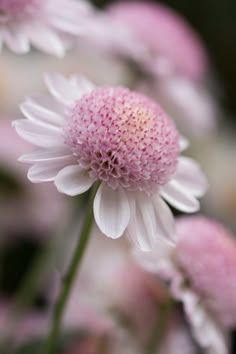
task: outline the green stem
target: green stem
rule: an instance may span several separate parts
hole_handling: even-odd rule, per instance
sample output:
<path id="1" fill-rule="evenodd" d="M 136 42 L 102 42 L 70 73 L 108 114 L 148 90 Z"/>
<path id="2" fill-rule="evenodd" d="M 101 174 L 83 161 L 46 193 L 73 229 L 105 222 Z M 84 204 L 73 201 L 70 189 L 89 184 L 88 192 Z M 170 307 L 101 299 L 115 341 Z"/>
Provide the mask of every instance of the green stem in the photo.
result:
<path id="1" fill-rule="evenodd" d="M 76 248 L 67 272 L 63 280 L 63 284 L 62 289 L 57 302 L 55 306 L 52 321 L 52 325 L 51 330 L 44 349 L 43 354 L 52 354 L 56 353 L 56 346 L 65 307 L 72 287 L 80 266 L 89 238 L 93 223 L 93 201 L 95 193 L 97 189 L 96 187 L 90 195 L 90 199 L 88 204 L 88 208 L 79 240 L 78 244 Z"/>
<path id="2" fill-rule="evenodd" d="M 154 327 L 154 329 L 152 333 L 148 342 L 146 350 L 146 354 L 154 354 L 158 353 L 163 338 L 165 333 L 168 322 L 169 317 L 172 307 L 172 301 L 168 299 L 166 302 L 160 305 L 158 315 L 157 321 Z"/>

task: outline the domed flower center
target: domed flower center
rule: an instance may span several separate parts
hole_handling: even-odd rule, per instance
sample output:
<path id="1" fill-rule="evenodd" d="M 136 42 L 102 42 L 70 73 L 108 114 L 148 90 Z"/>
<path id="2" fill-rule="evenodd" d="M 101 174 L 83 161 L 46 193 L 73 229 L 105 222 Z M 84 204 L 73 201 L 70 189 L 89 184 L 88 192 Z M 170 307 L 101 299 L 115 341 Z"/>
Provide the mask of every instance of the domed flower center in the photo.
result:
<path id="1" fill-rule="evenodd" d="M 65 128 L 65 142 L 72 150 L 75 156 L 77 156 L 79 165 L 88 170 L 91 178 L 106 182 L 113 190 L 120 186 L 131 191 L 144 191 L 149 193 L 167 182 L 175 171 L 179 154 L 179 136 L 174 124 L 158 105 L 141 94 L 133 92 L 121 87 L 114 88 L 97 88 L 77 101 L 67 114 L 67 124 Z"/>
<path id="2" fill-rule="evenodd" d="M 3 20 L 24 18 L 31 15 L 36 14 L 42 5 L 43 0 L 0 0 L 0 21 Z"/>

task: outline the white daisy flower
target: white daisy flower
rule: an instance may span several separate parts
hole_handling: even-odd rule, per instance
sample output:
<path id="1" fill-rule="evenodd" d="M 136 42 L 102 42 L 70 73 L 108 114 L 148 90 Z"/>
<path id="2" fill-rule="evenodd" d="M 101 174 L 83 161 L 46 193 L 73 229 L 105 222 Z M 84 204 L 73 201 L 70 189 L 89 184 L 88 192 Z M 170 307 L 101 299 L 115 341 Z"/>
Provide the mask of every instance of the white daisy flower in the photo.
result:
<path id="1" fill-rule="evenodd" d="M 29 97 L 21 106 L 21 110 L 27 119 L 18 120 L 13 123 L 19 136 L 41 148 L 23 156 L 19 160 L 34 165 L 29 169 L 28 178 L 33 182 L 44 182 L 53 181 L 60 192 L 73 196 L 86 192 L 97 180 L 101 183 L 94 200 L 94 214 L 97 225 L 105 235 L 114 239 L 119 237 L 126 231 L 137 246 L 144 250 L 148 250 L 153 247 L 158 236 L 162 236 L 170 240 L 174 239 L 174 218 L 164 199 L 176 208 L 185 212 L 194 212 L 199 209 L 198 197 L 204 194 L 207 184 L 205 178 L 196 163 L 191 159 L 180 156 L 180 150 L 187 143 L 179 135 L 173 122 L 154 101 L 141 94 L 122 87 L 96 87 L 84 78 L 74 76 L 68 80 L 57 74 L 45 76 L 46 85 L 53 97 Z"/>
<path id="2" fill-rule="evenodd" d="M 43 51 L 60 57 L 64 56 L 66 47 L 65 35 L 76 35 L 81 34 L 83 17 L 90 12 L 90 8 L 88 4 L 82 0 L 77 1 L 73 0 L 0 0 L 0 49 L 4 42 L 9 49 L 16 53 L 20 54 L 29 52 L 30 48 L 30 44 Z"/>

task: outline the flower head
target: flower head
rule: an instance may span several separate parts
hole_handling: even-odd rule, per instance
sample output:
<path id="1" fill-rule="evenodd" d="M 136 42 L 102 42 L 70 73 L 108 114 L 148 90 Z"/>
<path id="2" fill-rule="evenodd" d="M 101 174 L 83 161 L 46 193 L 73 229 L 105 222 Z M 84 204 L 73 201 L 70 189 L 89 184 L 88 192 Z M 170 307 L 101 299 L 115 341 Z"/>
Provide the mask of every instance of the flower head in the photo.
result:
<path id="1" fill-rule="evenodd" d="M 116 20 L 119 20 L 132 29 L 137 38 L 145 44 L 149 55 L 143 62 L 147 69 L 157 73 L 161 73 L 166 70 L 183 75 L 190 79 L 197 80 L 202 79 L 207 69 L 207 56 L 204 48 L 200 40 L 197 35 L 181 16 L 173 10 L 162 4 L 156 4 L 150 1 L 118 1 L 109 8 L 110 15 Z"/>
<path id="2" fill-rule="evenodd" d="M 176 248 L 169 247 L 168 245 L 161 243 L 159 248 L 154 251 L 144 254 L 140 252 L 136 254 L 138 261 L 148 270 L 156 273 L 164 279 L 170 281 L 170 289 L 174 298 L 182 302 L 189 321 L 192 327 L 193 333 L 196 339 L 201 346 L 208 349 L 210 353 L 214 353 L 218 354 L 227 353 L 227 330 L 236 326 L 236 288 L 235 284 L 236 266 L 236 243 L 234 238 L 228 230 L 216 221 L 200 216 L 194 217 L 183 217 L 178 219 L 176 228 L 177 232 L 177 237 Z"/>
<path id="3" fill-rule="evenodd" d="M 196 198 L 202 195 L 206 188 L 206 181 L 198 166 L 191 159 L 179 157 L 183 141 L 179 136 L 174 124 L 156 103 L 142 95 L 122 87 L 95 88 L 93 84 L 83 78 L 73 77 L 68 81 L 59 75 L 48 75 L 45 80 L 53 98 L 45 97 L 30 97 L 21 105 L 22 111 L 28 119 L 15 121 L 14 125 L 18 133 L 25 139 L 42 148 L 22 157 L 21 160 L 33 164 L 27 175 L 32 182 L 54 181 L 57 188 L 60 192 L 73 196 L 85 192 L 97 181 L 101 182 L 94 201 L 94 211 L 95 219 L 102 232 L 112 238 L 118 238 L 127 229 L 129 236 L 142 248 L 149 249 L 155 242 L 157 235 L 164 235 L 170 238 L 174 236 L 172 213 L 160 196 L 179 209 L 189 212 L 198 210 L 199 204 Z"/>
<path id="4" fill-rule="evenodd" d="M 63 56 L 65 52 L 66 46 L 63 36 L 68 35 L 77 35 L 81 33 L 83 17 L 89 13 L 89 6 L 82 0 L 78 2 L 74 0 L 46 0 L 42 1 L 38 0 L 0 0 L 0 44 L 5 43 L 14 53 L 24 53 L 28 52 L 30 48 L 30 43 L 39 49 L 54 55 Z"/>

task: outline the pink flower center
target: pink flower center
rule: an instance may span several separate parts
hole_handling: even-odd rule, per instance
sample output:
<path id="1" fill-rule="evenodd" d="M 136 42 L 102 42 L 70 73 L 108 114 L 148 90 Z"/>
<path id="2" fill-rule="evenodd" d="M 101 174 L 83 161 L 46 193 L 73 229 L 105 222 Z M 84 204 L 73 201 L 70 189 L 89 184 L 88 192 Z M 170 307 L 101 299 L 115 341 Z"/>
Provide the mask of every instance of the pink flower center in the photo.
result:
<path id="1" fill-rule="evenodd" d="M 44 0 L 0 0 L 0 19 L 17 19 L 35 14 L 36 14 L 42 5 L 42 2 L 46 1 Z"/>
<path id="2" fill-rule="evenodd" d="M 156 103 L 142 95 L 121 87 L 114 88 L 97 88 L 77 101 L 68 113 L 67 120 L 69 125 L 65 127 L 65 143 L 69 145 L 78 160 L 79 165 L 88 170 L 91 178 L 106 182 L 113 190 L 120 186 L 131 191 L 144 191 L 148 193 L 167 183 L 175 171 L 179 154 L 179 136 L 174 124 Z"/>

